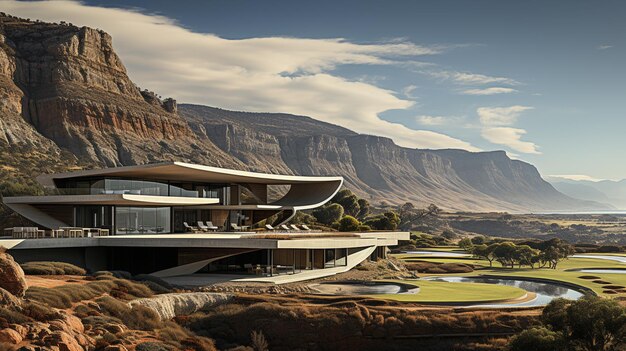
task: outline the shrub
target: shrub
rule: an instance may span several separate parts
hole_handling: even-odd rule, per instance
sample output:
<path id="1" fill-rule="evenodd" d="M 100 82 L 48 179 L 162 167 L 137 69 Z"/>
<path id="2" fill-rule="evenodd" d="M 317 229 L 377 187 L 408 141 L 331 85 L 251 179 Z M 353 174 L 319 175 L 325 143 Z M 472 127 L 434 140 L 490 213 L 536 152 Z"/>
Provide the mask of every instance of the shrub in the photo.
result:
<path id="1" fill-rule="evenodd" d="M 86 271 L 82 268 L 76 266 L 72 264 L 63 262 L 35 261 L 20 264 L 26 275 L 85 275 Z"/>
<path id="2" fill-rule="evenodd" d="M 104 296 L 96 301 L 102 310 L 108 315 L 118 319 L 129 328 L 150 331 L 155 329 L 162 325 L 159 315 L 153 310 L 141 305 L 136 305 L 131 308 L 127 303 L 108 296 Z"/>
<path id="3" fill-rule="evenodd" d="M 348 232 L 357 231 L 360 225 L 360 222 L 355 218 L 349 215 L 348 216 L 344 216 L 339 222 L 339 227 L 338 229 L 343 232 Z"/>

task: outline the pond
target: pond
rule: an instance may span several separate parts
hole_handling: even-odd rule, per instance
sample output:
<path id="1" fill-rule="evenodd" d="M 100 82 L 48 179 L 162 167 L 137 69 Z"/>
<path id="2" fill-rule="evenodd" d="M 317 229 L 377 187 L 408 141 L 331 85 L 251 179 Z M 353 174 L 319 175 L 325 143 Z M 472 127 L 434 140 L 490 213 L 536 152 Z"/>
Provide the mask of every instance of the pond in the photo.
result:
<path id="1" fill-rule="evenodd" d="M 468 257 L 472 255 L 465 253 L 454 252 L 440 251 L 429 251 L 423 250 L 421 251 L 405 251 L 404 253 L 408 254 L 412 254 L 426 256 L 447 257 Z"/>
<path id="2" fill-rule="evenodd" d="M 605 260 L 618 261 L 616 262 L 626 263 L 626 256 L 621 256 L 601 255 L 574 255 L 570 257 L 577 258 L 588 258 Z"/>
<path id="3" fill-rule="evenodd" d="M 397 283 L 381 282 L 364 282 L 360 281 L 354 282 L 337 282 L 313 284 L 309 285 L 309 288 L 313 289 L 317 294 L 330 295 L 366 295 L 389 294 L 395 294 L 416 293 L 419 289 L 419 288 Z"/>
<path id="4" fill-rule="evenodd" d="M 556 298 L 564 298 L 572 300 L 577 300 L 585 294 L 557 283 L 530 281 L 521 279 L 507 278 L 479 277 L 428 277 L 423 279 L 435 281 L 481 283 L 514 286 L 536 294 L 536 298 L 532 300 L 518 303 L 496 304 L 478 304 L 471 306 L 492 307 L 513 307 L 542 306 L 547 304 L 552 300 Z"/>

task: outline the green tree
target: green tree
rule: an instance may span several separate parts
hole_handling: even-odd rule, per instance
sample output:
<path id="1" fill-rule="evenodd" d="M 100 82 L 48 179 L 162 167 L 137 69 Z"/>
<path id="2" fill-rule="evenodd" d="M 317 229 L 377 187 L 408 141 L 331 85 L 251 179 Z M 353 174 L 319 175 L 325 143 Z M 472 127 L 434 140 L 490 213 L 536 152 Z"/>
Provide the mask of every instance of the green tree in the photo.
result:
<path id="1" fill-rule="evenodd" d="M 340 220 L 344 214 L 344 210 L 342 206 L 338 204 L 334 203 L 329 205 L 317 209 L 312 212 L 312 215 L 316 218 L 318 222 L 328 225 L 330 225 L 335 222 Z"/>
<path id="2" fill-rule="evenodd" d="M 504 242 L 497 245 L 494 249 L 493 253 L 496 261 L 500 262 L 503 267 L 509 267 L 514 268 L 515 259 L 514 261 L 516 246 L 513 242 Z"/>
<path id="3" fill-rule="evenodd" d="M 357 219 L 349 215 L 342 217 L 339 223 L 339 228 L 338 226 L 339 231 L 346 232 L 358 231 L 361 224 Z"/>
<path id="4" fill-rule="evenodd" d="M 486 260 L 489 261 L 490 267 L 494 266 L 493 265 L 493 262 L 496 258 L 493 252 L 497 244 L 493 244 L 488 246 L 484 244 L 479 244 L 481 245 L 476 245 L 472 247 L 471 253 L 478 257 Z"/>
<path id="5" fill-rule="evenodd" d="M 348 189 L 342 189 L 334 196 L 331 202 L 340 204 L 344 209 L 344 213 L 353 216 L 357 216 L 360 211 L 360 206 L 358 201 L 358 197 L 354 194 Z"/>
<path id="6" fill-rule="evenodd" d="M 364 224 L 369 226 L 374 229 L 379 230 L 394 230 L 398 227 L 400 220 L 399 216 L 394 212 L 388 211 L 383 214 L 374 217 L 370 217 L 365 220 Z"/>
<path id="7" fill-rule="evenodd" d="M 369 203 L 366 199 L 360 198 L 358 199 L 359 211 L 356 217 L 361 220 L 362 220 L 369 215 L 371 211 L 371 207 Z"/>
<path id="8" fill-rule="evenodd" d="M 577 345 L 583 350 L 614 351 L 626 349 L 626 309 L 613 300 L 605 299 L 595 296 L 587 296 L 567 306 L 567 328 L 565 329 L 566 337 L 572 346 Z"/>
<path id="9" fill-rule="evenodd" d="M 508 350 L 513 351 L 556 351 L 563 350 L 563 340 L 561 334 L 544 327 L 536 327 L 524 331 L 512 338 L 509 343 Z"/>
<path id="10" fill-rule="evenodd" d="M 464 250 L 469 251 L 471 251 L 473 245 L 472 244 L 471 239 L 467 238 L 464 238 L 459 241 L 458 246 Z"/>
<path id="11" fill-rule="evenodd" d="M 534 249 L 527 245 L 517 245 L 514 250 L 513 255 L 513 260 L 517 261 L 519 268 L 523 265 L 527 265 L 534 269 L 535 260 L 533 259 L 538 255 L 539 251 Z"/>

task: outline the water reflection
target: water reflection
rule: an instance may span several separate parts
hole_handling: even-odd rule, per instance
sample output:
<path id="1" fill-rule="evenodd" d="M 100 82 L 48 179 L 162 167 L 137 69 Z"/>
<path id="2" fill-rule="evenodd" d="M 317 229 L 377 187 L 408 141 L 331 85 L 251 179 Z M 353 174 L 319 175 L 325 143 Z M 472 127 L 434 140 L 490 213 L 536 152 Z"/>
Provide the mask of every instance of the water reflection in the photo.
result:
<path id="1" fill-rule="evenodd" d="M 490 305 L 479 305 L 482 306 L 497 306 L 501 307 L 526 306 L 537 306 L 544 305 L 556 298 L 563 298 L 576 300 L 583 296 L 582 293 L 558 284 L 543 282 L 537 282 L 517 279 L 499 278 L 473 277 L 430 277 L 424 279 L 436 281 L 455 282 L 480 283 L 503 285 L 518 287 L 526 291 L 535 293 L 537 295 L 536 299 L 529 301 L 518 303 Z"/>
<path id="2" fill-rule="evenodd" d="M 309 285 L 309 287 L 322 294 L 341 295 L 364 295 L 387 294 L 398 294 L 407 292 L 406 288 L 397 284 L 369 283 L 363 282 L 361 283 L 326 283 Z"/>

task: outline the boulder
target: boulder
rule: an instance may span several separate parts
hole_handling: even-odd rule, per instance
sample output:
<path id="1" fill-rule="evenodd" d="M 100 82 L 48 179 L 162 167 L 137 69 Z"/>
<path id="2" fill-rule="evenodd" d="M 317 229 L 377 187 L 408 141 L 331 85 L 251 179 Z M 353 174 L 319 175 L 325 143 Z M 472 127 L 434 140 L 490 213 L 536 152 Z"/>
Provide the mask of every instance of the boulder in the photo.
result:
<path id="1" fill-rule="evenodd" d="M 16 297 L 12 294 L 6 290 L 2 288 L 0 288 L 0 306 L 18 306 L 21 304 L 21 300 Z"/>
<path id="2" fill-rule="evenodd" d="M 158 313 L 162 320 L 168 320 L 181 315 L 187 315 L 225 303 L 231 300 L 234 295 L 221 293 L 195 292 L 193 293 L 179 293 L 163 294 L 148 298 L 137 299 L 130 302 L 131 307 L 135 305 L 142 305 L 151 309 Z"/>
<path id="3" fill-rule="evenodd" d="M 21 267 L 14 261 L 13 257 L 6 253 L 0 253 L 0 286 L 7 291 L 18 297 L 23 297 L 27 288 L 27 284 L 24 273 Z"/>
<path id="4" fill-rule="evenodd" d="M 84 350 L 75 339 L 74 337 L 67 333 L 62 331 L 56 331 L 49 336 L 46 340 L 49 346 L 58 346 L 60 351 L 84 351 Z"/>
<path id="5" fill-rule="evenodd" d="M 19 332 L 16 331 L 12 329 L 6 328 L 1 330 L 0 331 L 0 343 L 6 343 L 15 345 L 21 342 L 23 338 L 22 337 Z"/>
<path id="6" fill-rule="evenodd" d="M 125 346 L 121 345 L 109 345 L 104 348 L 104 351 L 127 351 L 127 349 Z"/>

